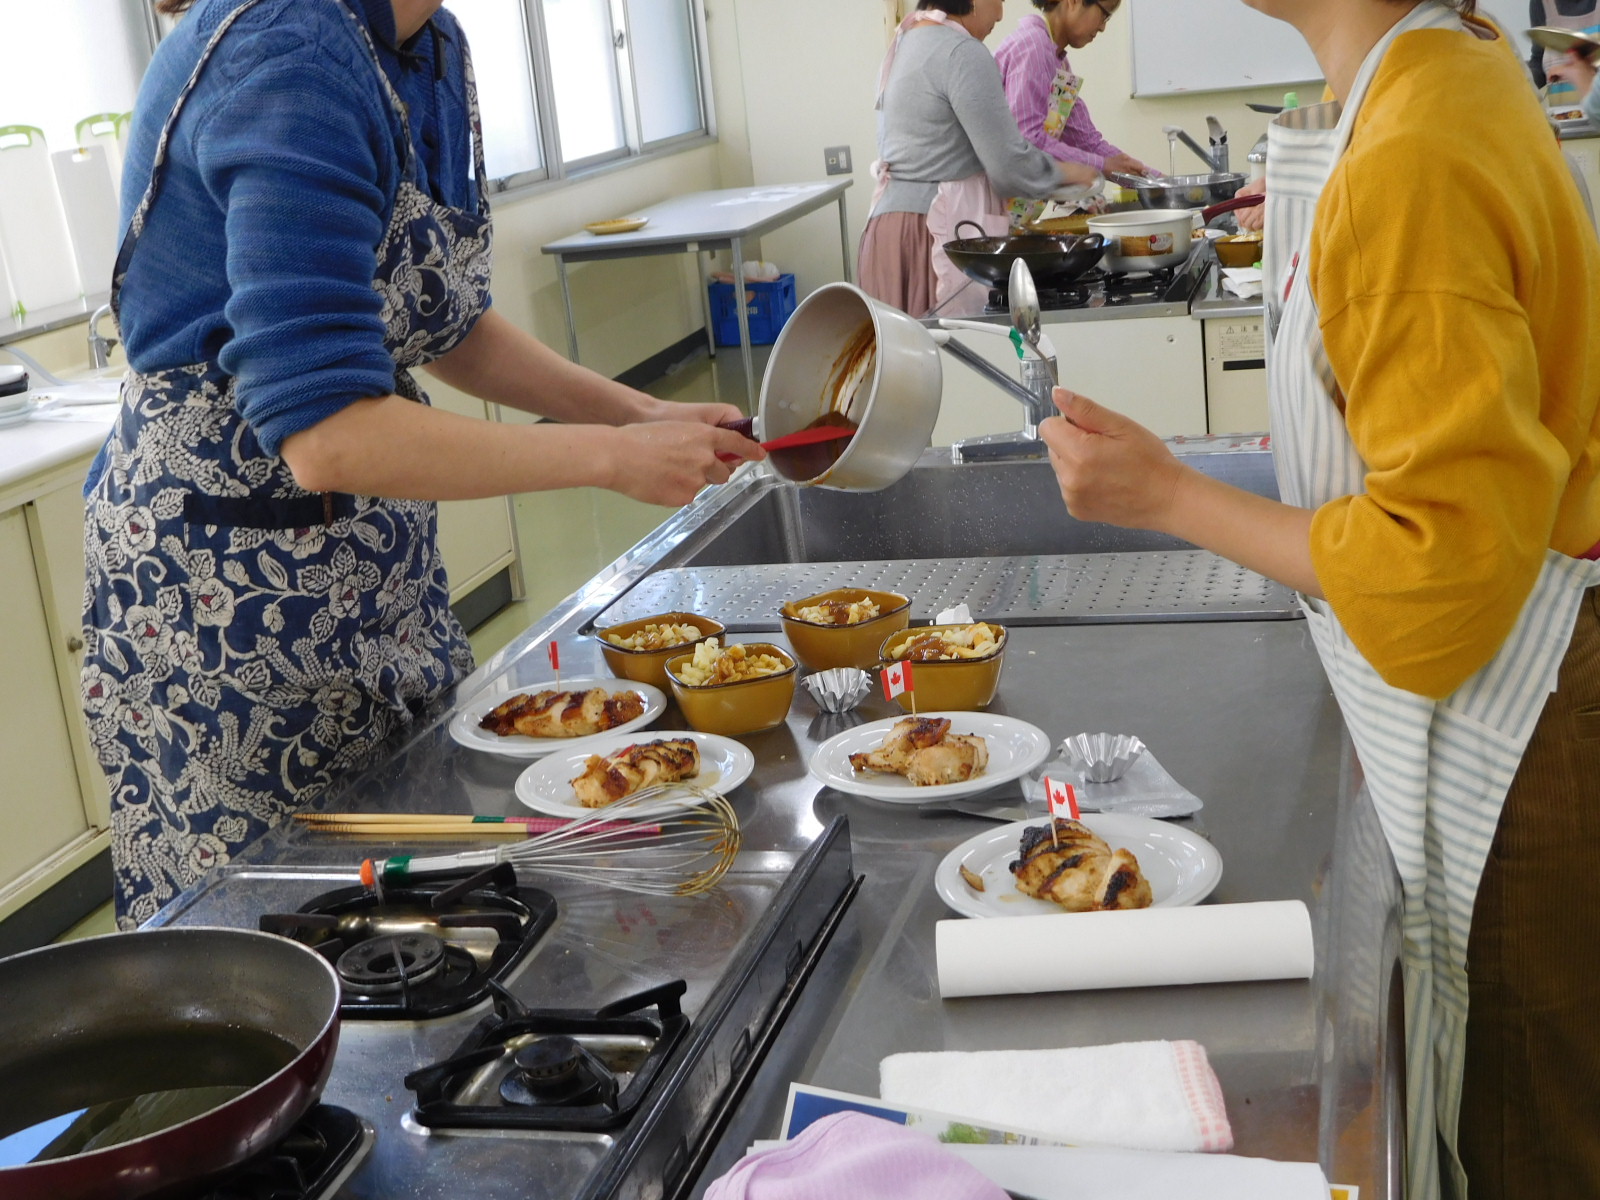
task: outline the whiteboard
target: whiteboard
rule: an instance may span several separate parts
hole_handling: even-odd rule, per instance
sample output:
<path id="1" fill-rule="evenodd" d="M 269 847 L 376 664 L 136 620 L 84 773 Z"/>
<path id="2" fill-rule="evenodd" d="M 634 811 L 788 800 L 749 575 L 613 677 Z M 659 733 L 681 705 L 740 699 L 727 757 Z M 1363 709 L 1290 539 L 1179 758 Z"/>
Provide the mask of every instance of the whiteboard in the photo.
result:
<path id="1" fill-rule="evenodd" d="M 1300 34 L 1287 23 L 1254 11 L 1239 0 L 1132 0 L 1121 9 L 1132 14 L 1133 95 L 1144 96 L 1297 84 L 1322 80 L 1322 71 Z M 1529 12 L 1528 0 L 1479 0 L 1478 11 L 1496 21 L 1511 38 L 1525 62 L 1530 49 L 1525 34 Z M 1316 96 L 1301 96 L 1302 103 L 1315 103 Z"/>
<path id="2" fill-rule="evenodd" d="M 1132 0 L 1122 11 L 1131 11 L 1134 96 L 1142 96 L 1298 84 L 1322 79 L 1322 71 L 1300 34 L 1291 25 L 1248 8 L 1239 0 Z M 1301 98 L 1307 104 L 1316 98 Z"/>

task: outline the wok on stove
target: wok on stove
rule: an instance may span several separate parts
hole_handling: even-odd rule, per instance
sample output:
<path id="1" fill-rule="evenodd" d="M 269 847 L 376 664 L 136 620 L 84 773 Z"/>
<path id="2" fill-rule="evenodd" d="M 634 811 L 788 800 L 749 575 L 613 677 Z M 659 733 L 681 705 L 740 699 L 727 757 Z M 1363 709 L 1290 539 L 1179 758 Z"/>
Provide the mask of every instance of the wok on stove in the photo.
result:
<path id="1" fill-rule="evenodd" d="M 1105 240 L 1100 234 L 1082 235 L 1025 234 L 1002 237 L 971 237 L 945 243 L 943 249 L 952 262 L 967 275 L 991 286 L 1004 288 L 1009 280 L 1012 264 L 1019 259 L 1026 262 L 1035 282 L 1039 287 L 1050 288 L 1068 284 L 1094 267 L 1100 259 L 1105 248 Z M 956 227 L 959 233 L 965 224 L 982 231 L 974 222 L 962 221 Z"/>

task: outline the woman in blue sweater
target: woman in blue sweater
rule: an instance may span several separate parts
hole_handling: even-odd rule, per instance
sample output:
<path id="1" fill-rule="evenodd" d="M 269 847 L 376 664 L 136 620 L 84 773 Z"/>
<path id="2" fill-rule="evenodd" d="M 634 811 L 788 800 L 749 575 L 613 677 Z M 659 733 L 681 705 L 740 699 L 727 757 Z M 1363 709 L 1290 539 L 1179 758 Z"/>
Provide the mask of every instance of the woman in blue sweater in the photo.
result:
<path id="1" fill-rule="evenodd" d="M 490 228 L 471 64 L 460 28 L 437 0 L 160 0 L 159 11 L 188 14 L 159 47 L 139 93 L 125 172 L 123 241 L 112 292 L 130 365 L 120 414 L 86 486 L 87 633 L 82 692 L 92 739 L 111 784 L 118 923 L 131 928 L 280 818 L 367 762 L 377 744 L 461 679 L 472 667 L 468 643 L 452 615 L 436 540 L 435 501 L 582 485 L 609 487 L 644 501 L 678 505 L 731 471 L 718 453 L 753 459 L 760 449 L 717 423 L 740 414 L 730 406 L 662 403 L 567 362 L 489 308 Z M 411 371 L 418 367 L 473 396 L 557 419 L 541 426 L 496 424 L 432 409 Z"/>

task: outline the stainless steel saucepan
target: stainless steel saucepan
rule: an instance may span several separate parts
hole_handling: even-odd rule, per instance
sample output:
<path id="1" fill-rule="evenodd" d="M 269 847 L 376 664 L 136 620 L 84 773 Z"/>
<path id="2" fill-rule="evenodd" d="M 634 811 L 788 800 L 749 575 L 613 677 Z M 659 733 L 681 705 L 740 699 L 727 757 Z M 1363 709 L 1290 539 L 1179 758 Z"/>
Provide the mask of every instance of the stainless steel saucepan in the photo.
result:
<path id="1" fill-rule="evenodd" d="M 852 437 L 773 451 L 768 460 L 775 472 L 797 484 L 849 491 L 877 491 L 892 485 L 910 470 L 929 443 L 940 409 L 942 370 L 938 348 L 929 331 L 917 320 L 846 283 L 823 285 L 804 300 L 785 324 L 771 353 L 761 388 L 757 429 L 761 441 L 769 441 L 813 427 L 832 425 L 854 427 Z"/>

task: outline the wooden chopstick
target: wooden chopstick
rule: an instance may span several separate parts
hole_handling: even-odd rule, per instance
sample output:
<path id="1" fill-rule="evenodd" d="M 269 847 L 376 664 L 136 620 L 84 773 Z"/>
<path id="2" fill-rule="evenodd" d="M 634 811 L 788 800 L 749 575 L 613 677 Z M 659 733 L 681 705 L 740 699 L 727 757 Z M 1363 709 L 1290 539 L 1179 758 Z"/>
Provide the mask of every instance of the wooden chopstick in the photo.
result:
<path id="1" fill-rule="evenodd" d="M 296 820 L 319 832 L 379 836 L 454 836 L 488 838 L 529 838 L 552 832 L 574 824 L 572 820 L 556 817 L 499 816 L 475 814 L 363 813 L 317 813 L 294 813 Z M 591 831 L 648 835 L 660 832 L 660 825 L 644 825 L 627 821 L 600 821 L 585 827 Z"/>
<path id="2" fill-rule="evenodd" d="M 353 835 L 374 837 L 421 838 L 443 837 L 520 840 L 540 836 L 542 832 L 515 824 L 491 824 L 477 825 L 453 823 L 433 824 L 422 822 L 406 822 L 391 824 L 372 822 L 349 823 L 331 822 L 314 822 L 309 825 L 319 833 Z"/>
<path id="3" fill-rule="evenodd" d="M 374 824 L 402 824 L 407 823 L 481 825 L 514 825 L 534 827 L 542 831 L 558 828 L 571 822 L 566 818 L 509 816 L 480 814 L 348 812 L 310 812 L 293 814 L 296 820 L 308 823 Z"/>

